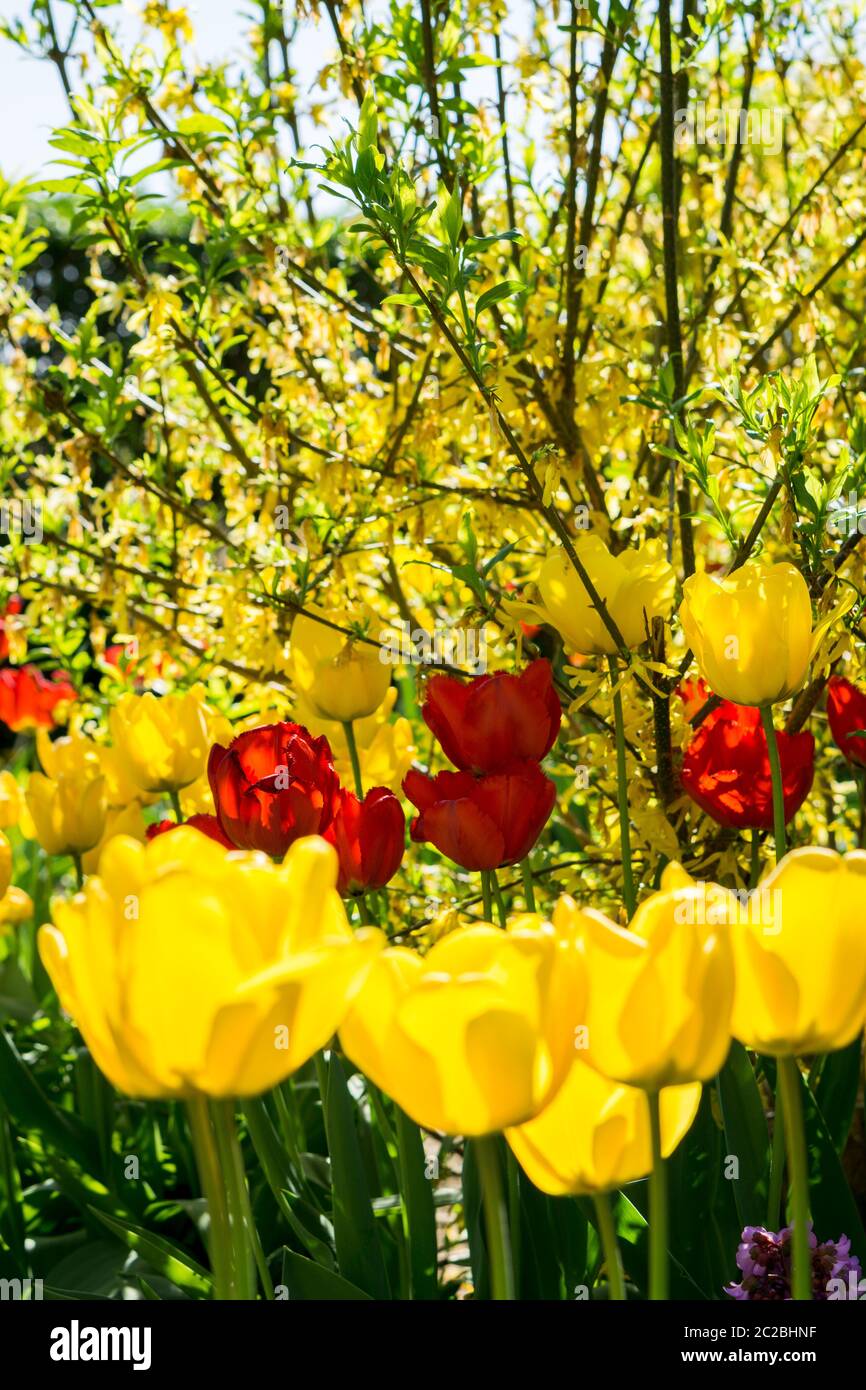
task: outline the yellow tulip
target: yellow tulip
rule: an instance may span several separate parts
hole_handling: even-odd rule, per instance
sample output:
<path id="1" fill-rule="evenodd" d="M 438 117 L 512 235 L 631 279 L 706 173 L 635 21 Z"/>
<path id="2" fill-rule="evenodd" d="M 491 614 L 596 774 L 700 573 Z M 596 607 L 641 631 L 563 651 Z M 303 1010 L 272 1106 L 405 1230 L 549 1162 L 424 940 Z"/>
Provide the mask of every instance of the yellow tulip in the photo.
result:
<path id="1" fill-rule="evenodd" d="M 7 934 L 10 927 L 30 918 L 33 913 L 33 904 L 29 895 L 22 889 L 13 885 L 8 887 L 0 900 L 0 935 Z"/>
<path id="2" fill-rule="evenodd" d="M 734 976 L 729 923 L 736 914 L 737 898 L 718 889 L 718 902 L 709 898 L 701 885 L 692 883 L 678 866 L 669 866 L 663 875 L 661 890 L 641 903 L 628 929 L 620 928 L 597 911 L 580 909 L 569 899 L 562 899 L 556 911 L 573 919 L 573 929 L 582 933 L 590 983 L 589 1005 L 586 1013 L 585 1060 L 612 1080 L 650 1090 L 712 1078 L 723 1065 L 730 1045 Z"/>
<path id="3" fill-rule="evenodd" d="M 290 643 L 290 670 L 296 689 L 320 718 L 346 723 L 372 715 L 383 702 L 390 684 L 392 668 L 380 659 L 381 650 L 378 644 L 354 639 L 305 614 L 300 614 L 294 619 Z M 364 611 L 349 612 L 329 609 L 322 617 L 344 629 L 355 623 L 367 620 L 371 638 L 377 639 L 374 616 Z M 311 607 L 310 612 L 320 612 Z"/>
<path id="4" fill-rule="evenodd" d="M 109 842 L 118 835 L 123 835 L 143 843 L 146 839 L 146 826 L 140 802 L 134 801 L 123 807 L 108 807 L 103 833 L 97 844 L 82 856 L 82 869 L 85 874 L 97 874 L 102 854 Z"/>
<path id="5" fill-rule="evenodd" d="M 0 830 L 4 830 L 17 824 L 22 811 L 23 799 L 20 787 L 14 775 L 5 769 L 0 775 Z"/>
<path id="6" fill-rule="evenodd" d="M 378 928 L 351 931 L 336 888 L 337 862 L 334 850 L 317 836 L 295 842 L 281 866 L 258 854 L 231 853 L 191 828 L 181 827 L 144 845 L 122 836 L 112 839 L 102 855 L 99 872 L 73 900 L 53 904 L 53 924 L 39 930 L 39 952 L 65 1010 L 73 1017 L 101 1070 L 122 1092 L 145 1097 L 246 1096 L 268 1090 L 299 1067 L 334 1034 L 384 939 Z"/>
<path id="7" fill-rule="evenodd" d="M 614 555 L 599 537 L 587 534 L 574 541 L 575 550 L 628 648 L 636 647 L 644 641 L 653 617 L 669 617 L 673 603 L 675 575 L 659 544 L 652 541 Z M 557 548 L 544 562 L 536 580 L 541 602 L 537 604 L 507 601 L 502 605 L 516 618 L 550 624 L 559 631 L 568 649 L 584 655 L 599 653 L 614 655 L 618 649 L 564 550 Z"/>
<path id="8" fill-rule="evenodd" d="M 354 723 L 354 731 L 363 783 L 365 787 L 383 786 L 400 795 L 403 779 L 411 766 L 417 753 L 412 727 L 408 719 L 399 717 L 392 721 L 388 719 L 398 698 L 397 688 L 392 686 L 387 691 L 383 702 L 373 714 Z M 321 719 L 303 696 L 297 696 L 291 717 L 315 735 L 326 735 L 332 751 L 335 769 L 344 784 L 352 786 L 353 771 L 345 733 L 334 721 Z M 284 714 L 276 713 L 274 719 L 285 718 Z M 270 721 L 257 718 L 257 723 Z"/>
<path id="9" fill-rule="evenodd" d="M 42 770 L 49 778 L 56 781 L 62 778 L 90 781 L 102 775 L 101 746 L 78 729 L 70 729 L 69 733 L 52 741 L 46 729 L 38 729 L 36 735 L 37 752 Z"/>
<path id="10" fill-rule="evenodd" d="M 574 1028 L 581 1015 L 585 994 L 585 976 L 578 944 L 536 916 L 513 919 L 507 932 L 486 924 L 456 929 L 440 940 L 424 958 L 405 948 L 390 948 L 379 957 L 340 1031 L 341 1044 L 352 1061 L 421 1125 L 437 1131 L 480 1137 L 529 1119 L 556 1093 L 574 1056 Z"/>
<path id="11" fill-rule="evenodd" d="M 135 788 L 146 793 L 173 791 L 188 786 L 202 776 L 211 744 L 207 714 L 200 687 L 184 693 L 158 697 L 150 693 L 142 695 L 124 694 L 109 714 L 109 726 L 120 771 Z"/>
<path id="12" fill-rule="evenodd" d="M 700 571 L 686 579 L 679 613 L 686 640 L 693 651 L 702 676 L 717 695 L 740 704 L 756 706 L 784 700 L 797 691 L 804 680 L 813 649 L 811 604 L 807 584 L 798 570 L 789 563 L 750 562 L 723 579 Z"/>
<path id="13" fill-rule="evenodd" d="M 842 856 L 828 849 L 805 847 L 788 853 L 761 883 L 741 912 L 733 931 L 736 983 L 732 1031 L 746 1046 L 774 1056 L 822 1053 L 842 1048 L 856 1037 L 866 1023 L 866 852 L 858 851 Z"/>
<path id="14" fill-rule="evenodd" d="M 5 894 L 11 882 L 13 865 L 12 849 L 7 837 L 0 830 L 0 899 Z"/>
<path id="15" fill-rule="evenodd" d="M 26 793 L 26 801 L 39 843 L 48 854 L 57 855 L 66 854 L 79 855 L 95 846 L 102 836 L 106 817 L 105 784 L 101 775 L 84 778 L 62 774 L 56 780 L 34 771 L 29 778 Z"/>
<path id="16" fill-rule="evenodd" d="M 651 1137 L 647 1097 L 640 1089 L 611 1082 L 580 1060 L 575 1060 L 561 1089 L 535 1119 L 506 1132 L 506 1138 L 521 1167 L 537 1188 L 551 1195 L 597 1195 L 646 1176 L 652 1168 Z M 698 1112 L 702 1089 L 700 1083 L 666 1088 L 660 1094 L 662 1154 L 668 1157 L 684 1137 Z"/>

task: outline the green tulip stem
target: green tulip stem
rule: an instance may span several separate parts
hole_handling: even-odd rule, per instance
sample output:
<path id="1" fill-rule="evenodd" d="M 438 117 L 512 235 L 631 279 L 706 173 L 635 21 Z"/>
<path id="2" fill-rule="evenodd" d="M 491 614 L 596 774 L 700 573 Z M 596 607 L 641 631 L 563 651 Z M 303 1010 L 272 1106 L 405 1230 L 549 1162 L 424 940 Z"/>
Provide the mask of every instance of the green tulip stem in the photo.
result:
<path id="1" fill-rule="evenodd" d="M 775 849 L 777 862 L 784 856 L 787 850 L 782 773 L 776 732 L 773 723 L 772 706 L 763 704 L 760 708 L 762 724 L 766 736 L 771 774 L 773 805 Z"/>
<path id="2" fill-rule="evenodd" d="M 615 657 L 608 657 L 611 684 L 615 731 L 617 767 L 617 789 L 620 820 L 620 835 L 623 877 L 623 894 L 627 915 L 630 921 L 636 907 L 636 899 L 631 858 L 629 813 L 625 739 L 621 694 L 618 687 L 618 669 Z"/>
<path id="3" fill-rule="evenodd" d="M 507 923 L 507 910 L 495 869 L 490 874 L 496 906 L 497 913 L 501 927 L 506 929 Z"/>
<path id="4" fill-rule="evenodd" d="M 203 1194 L 207 1204 L 209 1223 L 208 1246 L 214 1282 L 214 1298 L 221 1301 L 231 1300 L 234 1296 L 233 1261 L 225 1188 L 208 1102 L 204 1096 L 197 1095 L 186 1102 L 188 1122 Z"/>
<path id="5" fill-rule="evenodd" d="M 789 1220 L 791 1227 L 792 1273 L 792 1297 L 799 1301 L 811 1301 L 812 1295 L 811 1255 L 809 1241 L 809 1208 L 808 1163 L 804 1125 L 800 1073 L 795 1058 L 788 1056 L 777 1059 L 778 1084 L 781 1094 L 789 1180 Z"/>
<path id="6" fill-rule="evenodd" d="M 771 1155 L 770 1176 L 768 1194 L 767 1225 L 770 1230 L 778 1230 L 780 1223 L 781 1202 L 785 1162 L 785 1148 L 782 1087 L 777 1074 L 775 1098 L 775 1108 Z"/>
<path id="7" fill-rule="evenodd" d="M 610 1196 L 607 1192 L 595 1194 L 593 1199 L 597 1223 L 609 1285 L 609 1300 L 614 1301 L 626 1301 L 624 1276 L 619 1244 L 617 1238 Z"/>
<path id="8" fill-rule="evenodd" d="M 761 864 L 760 855 L 761 844 L 760 839 L 760 832 L 756 827 L 751 830 L 750 853 L 750 863 L 749 886 L 750 891 L 756 888 L 759 880 Z"/>
<path id="9" fill-rule="evenodd" d="M 344 721 L 342 727 L 345 735 L 354 777 L 355 791 L 359 800 L 363 800 L 364 796 L 362 776 L 357 745 L 352 721 Z"/>
<path id="10" fill-rule="evenodd" d="M 177 825 L 183 824 L 184 818 L 180 802 L 179 791 L 175 788 L 171 788 L 169 792 L 169 798 L 175 814 Z"/>
<path id="11" fill-rule="evenodd" d="M 515 1299 L 514 1280 L 507 1208 L 496 1137 L 489 1135 L 473 1140 L 480 1179 L 485 1217 L 491 1277 L 492 1298 L 496 1301 L 507 1301 Z"/>
<path id="12" fill-rule="evenodd" d="M 248 1301 L 256 1298 L 256 1285 L 254 1259 L 259 1259 L 258 1236 L 252 1221 L 245 1171 L 236 1132 L 233 1101 L 213 1101 L 211 1107 L 218 1151 L 225 1186 L 235 1288 L 234 1298 L 238 1301 Z M 274 1295 L 265 1265 L 263 1282 L 266 1294 Z M 265 1259 L 260 1257 L 260 1272 Z"/>
<path id="13" fill-rule="evenodd" d="M 79 892 L 84 888 L 84 876 L 82 858 L 79 853 L 74 853 L 72 857 L 75 875 L 76 887 Z"/>
<path id="14" fill-rule="evenodd" d="M 521 868 L 524 890 L 525 902 L 527 911 L 533 913 L 536 911 L 536 907 L 532 874 L 528 856 L 521 861 Z"/>
<path id="15" fill-rule="evenodd" d="M 493 917 L 491 874 L 489 870 L 481 870 L 480 873 L 482 893 L 482 899 L 483 917 L 485 922 L 492 923 Z"/>
<path id="16" fill-rule="evenodd" d="M 666 1301 L 668 1297 L 668 1208 L 667 1175 L 661 1147 L 660 1096 L 658 1092 L 648 1092 L 647 1097 L 650 1122 L 652 1158 L 652 1169 L 649 1182 L 649 1238 L 650 1242 L 649 1263 L 649 1297 L 651 1301 Z"/>

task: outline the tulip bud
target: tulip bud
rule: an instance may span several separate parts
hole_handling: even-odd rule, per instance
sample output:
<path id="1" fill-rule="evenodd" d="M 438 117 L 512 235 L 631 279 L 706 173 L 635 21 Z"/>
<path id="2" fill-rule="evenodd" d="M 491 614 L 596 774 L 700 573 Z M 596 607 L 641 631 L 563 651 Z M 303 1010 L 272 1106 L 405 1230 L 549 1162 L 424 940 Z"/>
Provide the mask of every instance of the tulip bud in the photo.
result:
<path id="1" fill-rule="evenodd" d="M 756 706 L 784 700 L 798 690 L 806 675 L 812 649 L 812 615 L 808 588 L 800 572 L 790 563 L 749 562 L 723 579 L 700 571 L 685 580 L 680 617 L 687 641 L 692 649 L 700 671 L 715 693 L 736 703 Z"/>
<path id="2" fill-rule="evenodd" d="M 380 659 L 381 653 L 377 644 L 347 636 L 336 628 L 348 628 L 353 621 L 357 623 L 360 614 L 328 610 L 325 623 L 302 613 L 294 619 L 290 643 L 290 666 L 293 681 L 298 691 L 313 707 L 319 717 L 344 723 L 369 716 L 383 703 L 390 684 L 391 672 L 389 665 Z M 373 616 L 362 612 L 362 619 Z"/>

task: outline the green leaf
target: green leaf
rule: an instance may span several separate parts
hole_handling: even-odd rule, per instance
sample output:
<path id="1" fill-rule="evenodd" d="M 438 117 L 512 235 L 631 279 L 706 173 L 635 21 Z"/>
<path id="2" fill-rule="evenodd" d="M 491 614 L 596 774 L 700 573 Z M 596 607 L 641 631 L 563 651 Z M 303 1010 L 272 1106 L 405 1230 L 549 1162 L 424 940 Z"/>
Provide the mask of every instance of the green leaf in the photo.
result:
<path id="1" fill-rule="evenodd" d="M 47 1098 L 36 1081 L 31 1069 L 23 1061 L 10 1037 L 4 1032 L 0 1032 L 0 1091 L 10 1115 L 22 1128 L 36 1130 L 47 1140 L 87 1169 L 94 1171 L 97 1164 L 97 1148 L 94 1138 L 74 1115 L 60 1109 Z"/>
<path id="2" fill-rule="evenodd" d="M 475 313 L 476 323 L 484 311 L 495 303 L 514 296 L 525 290 L 526 286 L 521 281 L 508 280 L 495 285 L 480 295 L 476 303 Z"/>
<path id="3" fill-rule="evenodd" d="M 363 1157 L 355 1120 L 356 1108 L 348 1089 L 344 1071 L 336 1052 L 330 1051 L 326 1098 L 326 1127 L 331 1166 L 334 1234 L 340 1272 L 347 1280 L 363 1289 L 374 1298 L 385 1299 L 391 1297 L 372 1206 L 371 1195 L 366 1183 Z"/>
<path id="4" fill-rule="evenodd" d="M 87 1209 L 125 1245 L 143 1258 L 159 1273 L 182 1289 L 187 1289 L 206 1297 L 212 1294 L 212 1282 L 210 1274 L 183 1249 L 165 1238 L 154 1234 L 138 1226 L 109 1215 L 92 1206 Z"/>
<path id="5" fill-rule="evenodd" d="M 718 1095 L 725 1136 L 726 1156 L 736 1158 L 738 1176 L 731 1180 L 740 1227 L 761 1223 L 766 1207 L 770 1158 L 769 1133 L 759 1089 L 749 1057 L 741 1044 L 733 1040 L 727 1060 L 718 1078 Z"/>
<path id="6" fill-rule="evenodd" d="M 0 1018 L 16 1018 L 30 1021 L 38 1010 L 38 1004 L 31 985 L 14 957 L 10 956 L 0 966 Z"/>
<path id="7" fill-rule="evenodd" d="M 811 1210 L 814 1230 L 819 1242 L 836 1238 L 843 1233 L 850 1237 L 853 1252 L 863 1263 L 866 1259 L 866 1234 L 857 1205 L 849 1187 L 832 1138 L 819 1108 L 805 1080 L 801 1077 L 803 1102 L 809 1165 Z"/>
<path id="8" fill-rule="evenodd" d="M 359 121 L 357 139 L 357 149 L 359 154 L 368 149 L 376 147 L 378 134 L 378 116 L 374 94 L 369 87 L 364 96 Z"/>
<path id="9" fill-rule="evenodd" d="M 284 1247 L 281 1281 L 289 1291 L 290 1298 L 300 1301 L 370 1301 L 370 1295 L 340 1276 L 303 1256 Z"/>
<path id="10" fill-rule="evenodd" d="M 426 1159 L 420 1128 L 399 1108 L 395 1106 L 395 1119 L 402 1199 L 406 1216 L 412 1297 L 417 1300 L 435 1299 L 437 1295 L 437 1249 L 435 1212 L 432 1183 L 425 1173 Z"/>
<path id="11" fill-rule="evenodd" d="M 824 1062 L 815 1094 L 816 1102 L 824 1119 L 830 1137 L 838 1154 L 842 1154 L 851 1128 L 859 1086 L 862 1052 L 862 1034 L 858 1036 L 849 1046 L 829 1055 Z"/>

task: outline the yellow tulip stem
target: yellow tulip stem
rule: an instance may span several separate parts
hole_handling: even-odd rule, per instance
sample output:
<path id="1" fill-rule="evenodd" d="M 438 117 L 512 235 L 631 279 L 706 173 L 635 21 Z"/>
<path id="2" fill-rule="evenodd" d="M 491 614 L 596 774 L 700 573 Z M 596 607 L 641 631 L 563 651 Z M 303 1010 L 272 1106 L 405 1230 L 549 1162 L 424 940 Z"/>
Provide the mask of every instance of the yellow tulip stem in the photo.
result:
<path id="1" fill-rule="evenodd" d="M 667 1174 L 661 1148 L 660 1099 L 659 1092 L 647 1092 L 647 1100 L 649 1111 L 652 1153 L 652 1168 L 649 1181 L 649 1235 L 650 1247 L 649 1270 L 649 1297 L 651 1301 L 667 1301 L 669 1294 L 668 1248 L 668 1209 Z"/>
<path id="2" fill-rule="evenodd" d="M 225 1188 L 210 1112 L 205 1097 L 198 1095 L 189 1100 L 186 1105 L 189 1127 L 203 1194 L 207 1204 L 209 1220 L 209 1253 L 214 1282 L 214 1298 L 221 1301 L 230 1300 L 234 1295 L 233 1264 Z"/>
<path id="3" fill-rule="evenodd" d="M 618 669 L 615 657 L 608 657 L 611 684 L 615 731 L 617 766 L 617 790 L 620 821 L 620 833 L 623 879 L 623 894 L 628 920 L 633 916 L 636 906 L 636 899 L 631 859 L 628 793 L 624 725 L 621 695 L 618 686 Z"/>
<path id="4" fill-rule="evenodd" d="M 483 918 L 485 922 L 492 923 L 493 917 L 491 874 L 489 870 L 480 870 L 482 893 L 482 902 Z"/>
<path id="5" fill-rule="evenodd" d="M 789 1180 L 789 1221 L 791 1229 L 792 1275 L 792 1298 L 799 1301 L 810 1301 L 812 1297 L 811 1253 L 809 1242 L 809 1202 L 808 1161 L 805 1137 L 800 1074 L 795 1058 L 787 1056 L 778 1058 L 777 1067 L 778 1083 L 781 1094 Z"/>
<path id="6" fill-rule="evenodd" d="M 525 903 L 527 911 L 533 913 L 536 911 L 536 907 L 532 874 L 528 856 L 521 861 L 521 868 L 524 890 Z"/>
<path id="7" fill-rule="evenodd" d="M 179 793 L 176 788 L 172 788 L 169 793 L 169 799 L 174 810 L 177 824 L 182 824 L 184 819 L 181 807 Z"/>
<path id="8" fill-rule="evenodd" d="M 361 770 L 356 740 L 352 721 L 344 721 L 342 725 L 346 740 L 353 772 L 356 794 L 359 800 L 363 800 L 364 794 Z"/>
<path id="9" fill-rule="evenodd" d="M 619 1245 L 617 1237 L 610 1196 L 607 1192 L 595 1194 L 593 1199 L 598 1230 L 609 1284 L 609 1301 L 626 1301 L 626 1296 L 623 1269 Z"/>
<path id="10" fill-rule="evenodd" d="M 84 884 L 84 875 L 81 855 L 75 852 L 72 857 L 75 874 L 76 887 L 80 892 L 83 888 Z"/>
<path id="11" fill-rule="evenodd" d="M 762 723 L 767 742 L 771 776 L 774 822 L 774 830 L 776 861 L 784 857 L 787 850 L 782 772 L 776 733 L 773 722 L 772 709 L 771 705 L 761 705 L 760 710 Z"/>
<path id="12" fill-rule="evenodd" d="M 239 1301 L 247 1301 L 255 1298 L 256 1283 L 254 1261 L 258 1255 L 256 1248 L 258 1239 L 252 1219 L 243 1160 L 238 1142 L 232 1101 L 214 1101 L 211 1105 L 221 1168 L 225 1185 L 235 1293 L 234 1298 Z M 264 1272 L 264 1284 L 266 1292 L 270 1282 L 266 1266 Z"/>
<path id="13" fill-rule="evenodd" d="M 514 1280 L 507 1208 L 496 1136 L 489 1135 L 472 1141 L 478 1166 L 485 1218 L 492 1299 L 496 1301 L 509 1301 L 515 1298 Z"/>

